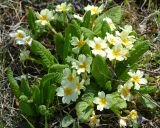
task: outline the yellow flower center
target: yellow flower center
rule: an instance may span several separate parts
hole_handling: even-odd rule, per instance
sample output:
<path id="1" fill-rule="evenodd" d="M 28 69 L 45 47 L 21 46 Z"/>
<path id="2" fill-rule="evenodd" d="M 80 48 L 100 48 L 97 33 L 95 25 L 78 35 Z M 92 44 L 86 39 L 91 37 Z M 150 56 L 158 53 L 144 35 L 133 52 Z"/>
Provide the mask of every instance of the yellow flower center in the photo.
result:
<path id="1" fill-rule="evenodd" d="M 140 80 L 138 76 L 133 76 L 132 79 L 133 82 L 138 83 L 140 82 Z"/>
<path id="2" fill-rule="evenodd" d="M 25 40 L 27 43 L 30 42 L 31 38 L 26 38 Z"/>
<path id="3" fill-rule="evenodd" d="M 77 44 L 78 44 L 78 47 L 82 47 L 85 43 L 86 42 L 82 39 L 80 39 Z"/>
<path id="4" fill-rule="evenodd" d="M 91 10 L 91 12 L 96 13 L 97 15 L 98 11 L 98 8 L 97 7 L 93 7 Z"/>
<path id="5" fill-rule="evenodd" d="M 17 33 L 16 36 L 17 39 L 21 39 L 25 37 L 24 36 L 22 33 Z"/>
<path id="6" fill-rule="evenodd" d="M 122 38 L 122 40 L 124 44 L 128 44 L 129 43 L 129 39 L 127 38 Z"/>
<path id="7" fill-rule="evenodd" d="M 73 81 L 74 77 L 72 74 L 71 74 L 69 74 L 67 78 L 69 82 L 70 80 L 70 82 Z"/>
<path id="8" fill-rule="evenodd" d="M 98 50 L 102 50 L 102 48 L 100 44 L 98 43 L 95 44 L 95 49 Z"/>
<path id="9" fill-rule="evenodd" d="M 87 64 L 89 63 L 86 62 L 84 62 L 80 64 L 80 68 L 82 68 L 86 69 L 87 68 Z"/>
<path id="10" fill-rule="evenodd" d="M 81 88 L 81 87 L 80 83 L 78 83 L 77 82 L 76 87 L 79 91 Z"/>
<path id="11" fill-rule="evenodd" d="M 114 38 L 110 38 L 110 42 L 113 44 L 117 43 L 116 42 Z"/>
<path id="12" fill-rule="evenodd" d="M 113 56 L 117 57 L 120 56 L 120 51 L 119 50 L 115 50 L 112 52 Z"/>
<path id="13" fill-rule="evenodd" d="M 47 19 L 47 17 L 42 15 L 41 15 L 39 19 L 42 21 L 48 20 Z"/>
<path id="14" fill-rule="evenodd" d="M 95 125 L 97 124 L 97 120 L 96 115 L 92 115 L 94 116 L 90 117 L 90 124 Z"/>
<path id="15" fill-rule="evenodd" d="M 123 95 L 126 96 L 129 94 L 130 90 L 127 86 L 125 87 L 123 87 L 122 92 Z"/>
<path id="16" fill-rule="evenodd" d="M 100 106 L 101 105 L 105 105 L 107 102 L 108 101 L 104 98 L 101 98 L 99 101 Z"/>
<path id="17" fill-rule="evenodd" d="M 130 116 L 132 119 L 136 119 L 138 115 L 136 111 L 131 111 Z"/>
<path id="18" fill-rule="evenodd" d="M 65 95 L 67 96 L 71 96 L 73 91 L 70 87 L 66 87 L 64 90 Z"/>

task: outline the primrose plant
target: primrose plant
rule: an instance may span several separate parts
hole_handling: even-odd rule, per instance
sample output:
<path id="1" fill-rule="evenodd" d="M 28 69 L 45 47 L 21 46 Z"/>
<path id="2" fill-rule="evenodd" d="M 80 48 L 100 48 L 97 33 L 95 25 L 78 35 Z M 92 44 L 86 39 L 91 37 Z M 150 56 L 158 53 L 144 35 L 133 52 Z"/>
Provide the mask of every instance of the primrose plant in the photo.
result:
<path id="1" fill-rule="evenodd" d="M 99 6 L 89 5 L 84 8 L 85 14 L 80 14 L 74 13 L 71 4 L 65 3 L 60 4 L 49 9 L 44 9 L 39 12 L 35 12 L 31 9 L 29 9 L 28 16 L 28 23 L 31 30 L 29 35 L 25 29 L 20 29 L 10 34 L 11 37 L 14 37 L 17 45 L 26 45 L 23 48 L 30 50 L 30 54 L 25 61 L 32 61 L 38 64 L 38 67 L 43 67 L 44 72 L 39 77 L 36 81 L 28 82 L 27 77 L 23 75 L 21 79 L 21 85 L 18 85 L 17 81 L 13 78 L 13 73 L 9 67 L 7 71 L 10 86 L 14 94 L 19 101 L 20 102 L 19 107 L 22 111 L 28 117 L 27 121 L 31 127 L 36 127 L 36 123 L 32 120 L 41 117 L 40 119 L 45 120 L 44 127 L 48 127 L 47 121 L 54 113 L 59 112 L 59 105 L 63 104 L 65 105 L 70 104 L 74 105 L 78 120 L 82 123 L 87 123 L 91 127 L 95 127 L 99 125 L 103 122 L 100 118 L 100 111 L 104 111 L 103 114 L 111 112 L 119 118 L 119 126 L 122 127 L 131 126 L 138 127 L 139 114 L 135 99 L 138 96 L 145 103 L 147 99 L 142 96 L 150 96 L 147 94 L 153 92 L 156 90 L 154 86 L 149 86 L 147 80 L 143 71 L 137 70 L 138 66 L 137 62 L 148 49 L 149 47 L 147 41 L 139 37 L 133 29 L 131 25 L 121 25 L 122 19 L 122 10 L 120 6 L 116 6 L 106 11 L 104 5 Z M 62 127 L 69 127 L 72 123 L 76 125 L 76 120 L 72 118 L 72 113 L 68 111 L 61 123 Z M 56 48 L 54 49 L 48 50 L 43 44 L 50 42 Z M 45 36 L 47 39 L 42 45 L 40 38 Z M 70 120 L 70 122 L 65 123 L 66 120 Z M 77 125 L 82 125 L 78 123 Z"/>

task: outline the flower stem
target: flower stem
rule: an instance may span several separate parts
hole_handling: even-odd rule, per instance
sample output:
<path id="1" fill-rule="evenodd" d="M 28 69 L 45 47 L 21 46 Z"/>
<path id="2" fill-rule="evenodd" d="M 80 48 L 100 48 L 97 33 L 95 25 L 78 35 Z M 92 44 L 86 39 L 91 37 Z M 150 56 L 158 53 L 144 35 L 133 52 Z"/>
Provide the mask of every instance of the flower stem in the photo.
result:
<path id="1" fill-rule="evenodd" d="M 49 22 L 48 26 L 51 31 L 55 34 L 57 34 L 57 33 L 53 27 L 52 27 L 50 23 Z"/>

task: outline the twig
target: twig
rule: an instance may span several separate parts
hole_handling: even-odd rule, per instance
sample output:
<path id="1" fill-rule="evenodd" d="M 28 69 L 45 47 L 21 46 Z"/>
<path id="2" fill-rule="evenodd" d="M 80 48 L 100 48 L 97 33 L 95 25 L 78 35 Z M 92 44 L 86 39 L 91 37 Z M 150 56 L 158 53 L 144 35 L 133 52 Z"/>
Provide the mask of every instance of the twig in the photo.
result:
<path id="1" fill-rule="evenodd" d="M 143 25 L 146 24 L 146 23 L 148 20 L 156 15 L 158 15 L 159 11 L 154 11 L 156 12 L 152 13 L 146 17 L 144 19 L 139 25 Z"/>
<path id="2" fill-rule="evenodd" d="M 160 72 L 152 71 L 146 69 L 138 68 L 136 69 L 147 72 L 151 74 L 158 75 L 160 75 Z"/>

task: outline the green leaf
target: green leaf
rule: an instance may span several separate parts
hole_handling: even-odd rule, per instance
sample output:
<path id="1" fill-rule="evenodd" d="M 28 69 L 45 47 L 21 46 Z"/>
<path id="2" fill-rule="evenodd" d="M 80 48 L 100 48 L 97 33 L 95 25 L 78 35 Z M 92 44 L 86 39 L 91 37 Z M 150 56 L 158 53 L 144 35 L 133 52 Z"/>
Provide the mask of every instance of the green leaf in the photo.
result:
<path id="1" fill-rule="evenodd" d="M 91 11 L 87 11 L 84 16 L 83 25 L 85 28 L 89 28 L 90 26 L 91 13 Z"/>
<path id="2" fill-rule="evenodd" d="M 90 39 L 93 39 L 96 34 L 89 29 L 84 27 L 81 27 L 82 32 L 85 38 L 88 39 L 86 38 Z"/>
<path id="3" fill-rule="evenodd" d="M 112 90 L 111 81 L 107 81 L 105 85 L 105 88 L 107 91 L 111 91 Z"/>
<path id="4" fill-rule="evenodd" d="M 19 107 L 22 111 L 22 112 L 28 116 L 36 116 L 36 113 L 32 104 L 26 102 L 20 101 Z"/>
<path id="5" fill-rule="evenodd" d="M 36 18 L 36 14 L 35 16 L 34 12 L 32 8 L 29 8 L 28 17 L 28 22 L 29 26 L 31 29 L 33 34 L 37 33 L 36 32 L 36 22 L 35 24 Z"/>
<path id="6" fill-rule="evenodd" d="M 87 122 L 92 114 L 93 110 L 95 109 L 86 102 L 82 101 L 80 103 L 79 101 L 76 105 L 76 112 L 78 117 L 81 122 Z"/>
<path id="7" fill-rule="evenodd" d="M 111 30 L 108 24 L 109 23 L 107 23 L 103 21 L 101 29 L 101 36 L 104 38 L 106 36 L 106 32 L 111 33 Z"/>
<path id="8" fill-rule="evenodd" d="M 121 6 L 117 6 L 115 7 L 114 7 L 108 10 L 97 18 L 95 21 L 95 25 L 99 23 L 102 23 L 103 19 L 107 17 L 111 18 L 114 23 L 119 24 L 120 24 L 122 17 L 122 11 Z"/>
<path id="9" fill-rule="evenodd" d="M 63 68 L 64 69 L 68 67 L 68 65 L 60 64 L 53 64 L 50 68 L 48 72 L 50 73 L 55 72 L 63 72 Z"/>
<path id="10" fill-rule="evenodd" d="M 120 6 L 115 6 L 117 7 L 114 7 L 110 9 L 101 15 L 96 19 L 94 23 L 95 25 L 93 30 L 96 34 L 97 33 L 101 30 L 102 26 L 103 19 L 107 17 L 111 18 L 114 23 L 116 24 L 120 24 L 122 17 L 122 10 Z"/>
<path id="11" fill-rule="evenodd" d="M 117 63 L 115 71 L 117 75 L 118 78 L 122 80 L 128 80 L 129 77 L 128 72 L 131 68 L 129 67 L 133 67 L 135 64 L 135 63 L 139 61 L 139 60 L 143 55 L 149 48 L 149 45 L 147 41 L 139 41 L 141 42 L 136 42 L 135 46 L 134 46 L 130 52 L 130 55 L 126 61 L 120 62 Z"/>
<path id="12" fill-rule="evenodd" d="M 61 122 L 62 127 L 68 127 L 73 123 L 75 122 L 75 118 L 74 120 L 71 115 L 69 115 L 65 116 L 62 120 L 62 124 Z"/>
<path id="13" fill-rule="evenodd" d="M 86 55 L 91 55 L 91 51 L 89 46 L 90 45 L 86 44 L 81 48 L 80 53 Z"/>
<path id="14" fill-rule="evenodd" d="M 28 81 L 25 75 L 22 75 L 21 78 L 21 90 L 24 94 L 25 95 L 28 97 L 32 96 L 31 95 L 31 92 Z"/>
<path id="15" fill-rule="evenodd" d="M 154 93 L 156 92 L 158 88 L 155 86 L 140 86 L 142 87 L 138 90 L 141 94 L 145 94 Z"/>
<path id="16" fill-rule="evenodd" d="M 40 89 L 36 86 L 38 85 L 34 85 L 32 90 L 34 91 L 32 92 L 33 94 L 32 93 L 33 102 L 38 105 L 42 104 L 41 103 Z"/>
<path id="17" fill-rule="evenodd" d="M 62 58 L 63 58 L 63 50 L 65 42 L 63 37 L 62 33 L 58 33 L 54 35 L 54 41 L 56 48 L 57 55 Z"/>
<path id="18" fill-rule="evenodd" d="M 155 109 L 156 107 L 156 105 L 155 100 L 154 102 L 149 94 L 144 94 L 143 96 L 142 94 L 141 104 L 142 102 L 143 106 L 151 109 Z"/>
<path id="19" fill-rule="evenodd" d="M 7 77 L 9 81 L 10 85 L 9 85 L 13 93 L 16 97 L 18 99 L 19 98 L 21 94 L 19 86 L 13 76 L 13 73 L 10 67 L 8 68 L 7 69 Z"/>
<path id="20" fill-rule="evenodd" d="M 65 42 L 63 50 L 63 60 L 65 63 L 65 60 L 68 55 L 71 48 L 71 46 L 70 41 L 72 37 L 70 32 L 70 28 L 68 26 L 65 30 Z"/>
<path id="21" fill-rule="evenodd" d="M 41 61 L 43 65 L 43 66 L 48 68 L 52 65 L 57 61 L 56 59 L 47 48 L 46 48 L 39 42 L 35 40 L 33 40 L 31 46 L 31 50 L 33 54 L 40 56 Z"/>
<path id="22" fill-rule="evenodd" d="M 93 59 L 92 68 L 92 74 L 96 81 L 100 86 L 100 87 L 104 88 L 107 81 L 110 80 L 111 80 L 111 73 L 108 67 L 108 66 L 105 61 L 104 58 L 99 55 L 98 55 Z"/>
<path id="23" fill-rule="evenodd" d="M 81 98 L 82 100 L 86 102 L 92 106 L 93 105 L 94 93 L 89 92 L 84 94 L 83 94 Z"/>
<path id="24" fill-rule="evenodd" d="M 81 34 L 81 28 L 75 20 L 74 19 L 71 23 L 70 25 L 69 23 L 69 27 L 70 33 L 73 35 L 71 36 L 75 36 L 79 38 L 80 38 Z"/>
<path id="25" fill-rule="evenodd" d="M 54 73 L 49 73 L 43 76 L 42 81 L 41 79 L 41 84 L 43 87 L 46 83 L 47 84 L 48 81 L 49 83 L 52 79 L 52 83 L 59 83 L 60 85 L 61 81 L 61 80 L 63 76 L 63 74 L 59 72 L 52 72 Z"/>
<path id="26" fill-rule="evenodd" d="M 112 96 L 111 97 L 111 103 L 110 101 L 111 106 L 115 109 L 122 109 L 127 108 L 127 104 L 125 100 L 121 98 L 119 94 L 116 92 L 108 95 Z"/>
<path id="27" fill-rule="evenodd" d="M 52 84 L 52 86 L 51 84 L 48 88 L 47 101 L 47 106 L 49 107 L 52 102 L 53 102 L 56 91 L 56 86 Z"/>

